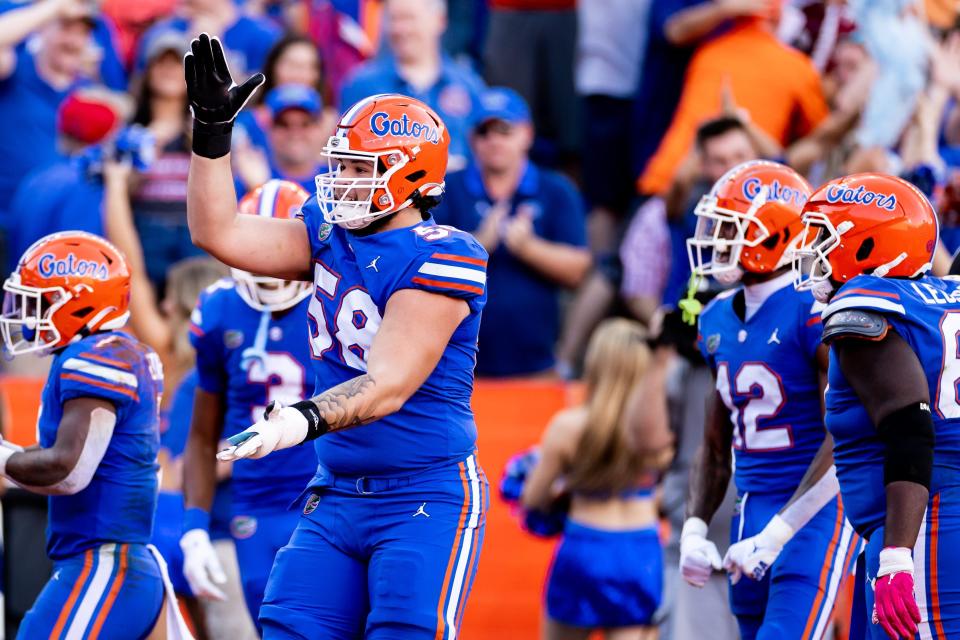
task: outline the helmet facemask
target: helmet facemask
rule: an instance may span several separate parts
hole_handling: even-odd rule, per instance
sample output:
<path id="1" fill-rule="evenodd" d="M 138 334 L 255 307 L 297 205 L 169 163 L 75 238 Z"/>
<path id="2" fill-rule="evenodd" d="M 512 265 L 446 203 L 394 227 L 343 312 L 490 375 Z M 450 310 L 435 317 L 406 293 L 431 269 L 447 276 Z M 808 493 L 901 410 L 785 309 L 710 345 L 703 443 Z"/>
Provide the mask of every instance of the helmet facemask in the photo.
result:
<path id="1" fill-rule="evenodd" d="M 59 343 L 61 334 L 52 319 L 55 312 L 73 297 L 60 287 L 39 288 L 22 284 L 18 273 L 13 273 L 4 283 L 3 288 L 5 293 L 2 314 L 0 318 L 0 331 L 9 354 L 13 356 L 43 351 Z"/>
<path id="2" fill-rule="evenodd" d="M 695 210 L 697 221 L 694 237 L 687 240 L 688 255 L 692 272 L 700 277 L 711 276 L 723 284 L 731 284 L 740 280 L 743 273 L 740 263 L 740 255 L 744 247 L 754 247 L 765 241 L 770 235 L 769 230 L 756 216 L 757 211 L 767 202 L 768 188 L 764 185 L 753 199 L 746 214 L 719 206 L 717 197 L 711 194 L 702 197 Z M 751 224 L 755 225 L 760 232 L 748 240 L 746 236 Z"/>
<path id="3" fill-rule="evenodd" d="M 238 285 L 237 290 L 241 297 L 249 306 L 258 311 L 265 311 L 276 312 L 286 310 L 291 308 L 310 295 L 311 291 L 311 284 L 306 282 L 285 280 L 263 276 L 257 276 L 245 271 L 231 268 L 231 274 Z"/>
<path id="4" fill-rule="evenodd" d="M 398 203 L 388 185 L 393 175 L 409 161 L 409 157 L 397 148 L 375 152 L 355 151 L 349 150 L 349 140 L 344 136 L 335 136 L 330 138 L 323 151 L 328 163 L 328 171 L 315 177 L 317 199 L 326 221 L 349 229 L 359 229 L 367 226 L 374 221 L 409 205 L 411 199 Z M 344 159 L 372 163 L 371 177 L 353 178 L 340 177 Z"/>
<path id="5" fill-rule="evenodd" d="M 829 260 L 829 254 L 840 246 L 842 235 L 854 227 L 849 220 L 841 223 L 839 228 L 834 226 L 828 217 L 821 213 L 809 212 L 803 215 L 805 226 L 800 247 L 794 251 L 792 265 L 794 276 L 794 286 L 799 291 L 810 290 L 818 301 L 823 302 L 828 301 L 835 288 L 831 279 L 833 268 Z"/>

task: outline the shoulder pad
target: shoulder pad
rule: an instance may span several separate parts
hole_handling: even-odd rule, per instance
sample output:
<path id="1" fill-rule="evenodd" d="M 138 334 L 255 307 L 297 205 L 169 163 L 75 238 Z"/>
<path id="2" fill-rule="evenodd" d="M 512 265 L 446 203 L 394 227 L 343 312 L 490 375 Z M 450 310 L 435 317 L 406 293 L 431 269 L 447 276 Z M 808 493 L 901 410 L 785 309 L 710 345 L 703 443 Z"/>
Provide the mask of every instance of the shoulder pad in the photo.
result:
<path id="1" fill-rule="evenodd" d="M 822 338 L 823 343 L 828 343 L 833 340 L 846 337 L 874 341 L 882 340 L 886 336 L 889 326 L 887 319 L 881 313 L 859 309 L 847 309 L 831 314 L 824 323 Z"/>

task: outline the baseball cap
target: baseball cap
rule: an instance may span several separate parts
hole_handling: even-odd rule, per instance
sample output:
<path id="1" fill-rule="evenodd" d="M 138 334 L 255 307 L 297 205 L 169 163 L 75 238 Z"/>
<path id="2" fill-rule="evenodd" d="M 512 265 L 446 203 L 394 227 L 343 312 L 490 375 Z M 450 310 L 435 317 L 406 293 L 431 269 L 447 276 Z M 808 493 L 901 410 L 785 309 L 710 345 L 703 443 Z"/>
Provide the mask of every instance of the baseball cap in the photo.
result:
<path id="1" fill-rule="evenodd" d="M 512 124 L 528 123 L 531 119 L 530 112 L 526 102 L 518 93 L 511 89 L 503 87 L 497 87 L 486 90 L 480 97 L 480 106 L 473 126 L 477 126 L 489 120 L 502 120 Z"/>
<path id="2" fill-rule="evenodd" d="M 122 123 L 123 119 L 118 98 L 106 90 L 95 88 L 85 88 L 74 91 L 60 104 L 57 115 L 57 128 L 60 133 L 88 145 L 99 143 Z"/>
<path id="3" fill-rule="evenodd" d="M 190 43 L 186 36 L 180 32 L 171 30 L 167 30 L 159 33 L 154 37 L 150 39 L 146 46 L 145 52 L 147 61 L 151 62 L 164 53 L 173 52 L 182 57 L 190 48 Z"/>
<path id="4" fill-rule="evenodd" d="M 303 85 L 291 84 L 277 86 L 266 95 L 265 103 L 273 120 L 282 112 L 291 109 L 297 109 L 302 110 L 313 116 L 319 116 L 322 109 L 322 101 L 320 96 L 313 88 Z"/>

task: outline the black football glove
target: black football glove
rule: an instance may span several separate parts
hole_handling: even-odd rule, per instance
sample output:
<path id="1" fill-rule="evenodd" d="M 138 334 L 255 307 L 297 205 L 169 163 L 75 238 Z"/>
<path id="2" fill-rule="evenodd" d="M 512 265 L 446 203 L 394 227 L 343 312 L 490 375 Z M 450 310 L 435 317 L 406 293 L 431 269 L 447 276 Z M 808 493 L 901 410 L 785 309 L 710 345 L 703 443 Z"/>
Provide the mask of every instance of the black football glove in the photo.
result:
<path id="1" fill-rule="evenodd" d="M 193 152 L 200 156 L 213 159 L 221 157 L 229 153 L 232 128 L 234 119 L 265 79 L 262 73 L 254 74 L 241 85 L 235 84 L 228 68 L 222 46 L 218 38 L 202 33 L 191 44 L 191 51 L 184 57 L 184 68 L 189 102 L 194 118 Z"/>

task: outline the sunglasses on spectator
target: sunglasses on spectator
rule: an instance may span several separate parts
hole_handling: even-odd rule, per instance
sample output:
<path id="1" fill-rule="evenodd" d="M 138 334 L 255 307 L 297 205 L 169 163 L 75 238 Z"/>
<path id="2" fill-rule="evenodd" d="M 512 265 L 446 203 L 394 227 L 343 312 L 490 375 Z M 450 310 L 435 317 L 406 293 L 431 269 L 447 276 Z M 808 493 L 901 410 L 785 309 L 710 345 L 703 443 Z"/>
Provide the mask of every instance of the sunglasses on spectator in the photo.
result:
<path id="1" fill-rule="evenodd" d="M 492 119 L 478 125 L 474 130 L 475 135 L 479 137 L 485 137 L 491 133 L 495 133 L 499 135 L 509 135 L 513 130 L 514 126 L 509 122 L 502 120 Z"/>

